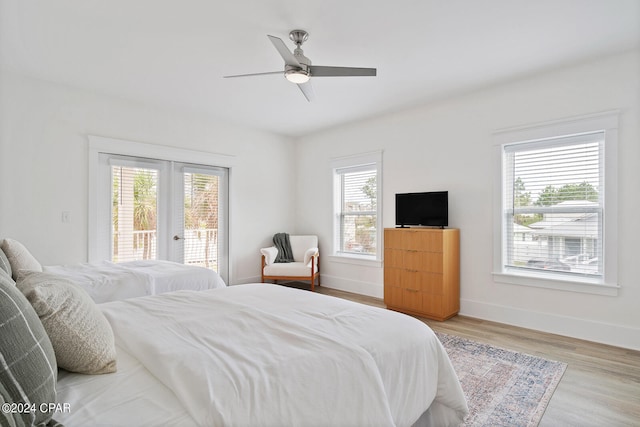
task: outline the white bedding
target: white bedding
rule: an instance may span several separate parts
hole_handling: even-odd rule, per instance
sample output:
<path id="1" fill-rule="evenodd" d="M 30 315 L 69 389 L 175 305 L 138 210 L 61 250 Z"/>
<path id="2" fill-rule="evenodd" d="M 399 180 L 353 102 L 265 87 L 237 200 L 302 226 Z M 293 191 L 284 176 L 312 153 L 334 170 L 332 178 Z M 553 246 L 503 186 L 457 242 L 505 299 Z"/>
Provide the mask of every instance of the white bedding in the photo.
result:
<path id="1" fill-rule="evenodd" d="M 118 358 L 117 372 L 105 375 L 87 375 L 72 373 L 63 370 L 59 371 L 57 387 L 58 402 L 70 403 L 70 413 L 58 412 L 53 417 L 58 421 L 64 420 L 65 427 L 80 427 L 89 426 L 96 427 L 133 426 L 148 427 L 157 426 L 192 427 L 196 424 L 176 398 L 173 392 L 147 371 L 139 362 L 120 347 L 116 347 Z"/>
<path id="2" fill-rule="evenodd" d="M 64 277 L 81 286 L 85 289 L 96 303 L 100 303 L 125 299 L 134 297 L 152 295 L 179 290 L 201 290 L 221 288 L 227 285 L 215 271 L 200 267 L 186 265 L 168 261 L 154 260 L 145 260 L 120 263 L 105 261 L 98 263 L 83 263 L 70 265 L 50 266 L 43 267 L 44 271 Z"/>
<path id="3" fill-rule="evenodd" d="M 422 322 L 398 313 L 309 292 L 272 285 L 250 284 L 203 292 L 184 291 L 108 303 L 100 306 L 114 329 L 118 350 L 119 373 L 93 377 L 60 372 L 57 401 L 71 404 L 71 414 L 56 414 L 56 419 L 69 427 L 77 425 L 159 425 L 158 420 L 165 416 L 172 417 L 168 425 L 235 426 L 412 426 L 422 414 L 421 420 L 436 426 L 459 425 L 467 412 L 467 405 L 458 380 L 444 349 L 431 330 Z"/>

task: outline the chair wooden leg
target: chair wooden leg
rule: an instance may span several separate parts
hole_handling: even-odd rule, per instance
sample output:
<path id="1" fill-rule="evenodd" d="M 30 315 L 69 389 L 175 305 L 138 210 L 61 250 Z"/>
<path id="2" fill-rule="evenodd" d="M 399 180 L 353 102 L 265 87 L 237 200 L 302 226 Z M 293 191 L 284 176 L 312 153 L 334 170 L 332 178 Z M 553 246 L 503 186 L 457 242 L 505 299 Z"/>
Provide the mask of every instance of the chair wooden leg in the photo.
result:
<path id="1" fill-rule="evenodd" d="M 311 280 L 311 291 L 314 292 L 314 278 L 312 275 Z"/>

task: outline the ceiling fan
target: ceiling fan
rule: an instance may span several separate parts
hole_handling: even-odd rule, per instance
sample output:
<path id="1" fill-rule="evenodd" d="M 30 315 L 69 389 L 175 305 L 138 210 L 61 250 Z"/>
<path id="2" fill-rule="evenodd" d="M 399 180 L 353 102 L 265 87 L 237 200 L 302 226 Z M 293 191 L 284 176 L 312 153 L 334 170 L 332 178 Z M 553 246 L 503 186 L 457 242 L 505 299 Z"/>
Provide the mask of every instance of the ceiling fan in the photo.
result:
<path id="1" fill-rule="evenodd" d="M 308 39 L 309 35 L 305 30 L 292 30 L 289 34 L 289 38 L 295 43 L 296 47 L 292 53 L 281 39 L 275 36 L 267 35 L 285 62 L 284 71 L 278 71 L 237 75 L 223 76 L 227 78 L 243 77 L 274 74 L 284 74 L 285 78 L 289 81 L 296 84 L 310 103 L 314 97 L 313 88 L 310 81 L 311 77 L 330 77 L 353 76 L 376 76 L 376 68 L 366 68 L 323 66 L 312 65 L 311 60 L 304 55 L 301 45 Z"/>

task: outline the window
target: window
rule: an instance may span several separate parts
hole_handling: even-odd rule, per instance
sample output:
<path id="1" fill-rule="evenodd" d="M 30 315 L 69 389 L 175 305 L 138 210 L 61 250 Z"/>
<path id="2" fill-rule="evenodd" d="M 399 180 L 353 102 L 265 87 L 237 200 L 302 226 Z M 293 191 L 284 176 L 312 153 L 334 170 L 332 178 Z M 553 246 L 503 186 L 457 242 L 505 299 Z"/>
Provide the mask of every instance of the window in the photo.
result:
<path id="1" fill-rule="evenodd" d="M 506 142 L 499 145 L 500 169 L 498 228 L 494 266 L 499 280 L 515 283 L 574 290 L 586 285 L 616 288 L 615 244 L 605 244 L 615 240 L 616 228 L 615 219 L 616 201 L 615 169 L 617 119 L 612 115 L 600 115 L 581 119 L 506 132 L 499 137 Z M 609 293 L 590 289 L 585 292 Z"/>
<path id="2" fill-rule="evenodd" d="M 333 252 L 335 256 L 354 259 L 379 261 L 381 257 L 380 237 L 381 233 L 380 197 L 381 169 L 381 151 L 362 155 L 339 158 L 332 161 L 332 167 L 334 178 L 334 228 L 335 232 Z"/>
<path id="3" fill-rule="evenodd" d="M 593 276 L 599 278 L 603 276 L 601 245 L 603 239 L 604 187 L 602 160 L 602 151 L 604 143 L 604 131 L 592 134 L 554 138 L 546 140 L 504 145 L 504 216 L 506 256 L 504 260 L 505 266 L 512 268 L 540 270 L 556 273 Z M 536 241 L 522 243 L 515 238 L 520 234 L 533 236 Z M 577 256 L 585 257 L 586 261 L 578 260 Z"/>

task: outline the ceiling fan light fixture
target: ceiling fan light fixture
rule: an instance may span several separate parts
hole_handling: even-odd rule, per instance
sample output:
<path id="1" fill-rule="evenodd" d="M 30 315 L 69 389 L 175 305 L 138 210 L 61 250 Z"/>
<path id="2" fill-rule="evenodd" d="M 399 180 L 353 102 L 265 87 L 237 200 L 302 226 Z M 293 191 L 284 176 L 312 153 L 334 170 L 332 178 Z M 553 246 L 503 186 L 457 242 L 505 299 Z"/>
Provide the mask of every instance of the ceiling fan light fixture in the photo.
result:
<path id="1" fill-rule="evenodd" d="M 287 70 L 285 73 L 285 78 L 289 81 L 296 84 L 301 84 L 305 83 L 309 81 L 310 77 L 305 71 L 301 70 Z"/>

